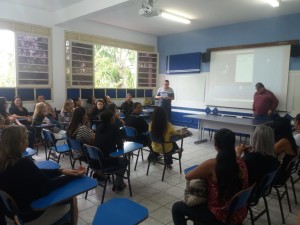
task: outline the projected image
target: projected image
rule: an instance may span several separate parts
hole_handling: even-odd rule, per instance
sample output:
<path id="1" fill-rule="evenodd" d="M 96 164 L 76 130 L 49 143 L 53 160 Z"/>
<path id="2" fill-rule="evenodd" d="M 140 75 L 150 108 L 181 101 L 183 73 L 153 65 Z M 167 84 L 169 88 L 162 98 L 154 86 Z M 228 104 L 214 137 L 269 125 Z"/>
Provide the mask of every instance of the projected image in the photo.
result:
<path id="1" fill-rule="evenodd" d="M 237 55 L 236 58 L 235 78 L 235 82 L 252 82 L 253 80 L 253 75 L 254 59 L 254 55 L 252 54 L 243 54 L 241 55 Z"/>

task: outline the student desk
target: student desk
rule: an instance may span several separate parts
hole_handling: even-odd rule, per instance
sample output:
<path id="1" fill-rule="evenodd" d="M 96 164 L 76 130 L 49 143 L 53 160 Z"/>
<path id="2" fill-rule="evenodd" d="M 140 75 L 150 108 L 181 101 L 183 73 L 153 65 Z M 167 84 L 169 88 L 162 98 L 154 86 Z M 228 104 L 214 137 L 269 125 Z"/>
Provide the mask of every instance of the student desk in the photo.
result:
<path id="1" fill-rule="evenodd" d="M 92 225 L 131 225 L 138 224 L 143 221 L 148 217 L 148 209 L 141 205 L 129 199 L 125 198 L 116 198 L 110 200 L 103 204 L 98 207 L 96 214 L 93 221 Z"/>
<path id="2" fill-rule="evenodd" d="M 270 120 L 259 120 L 252 118 L 246 118 L 228 117 L 224 116 L 212 115 L 199 114 L 197 115 L 187 115 L 183 117 L 198 119 L 198 139 L 199 140 L 194 143 L 197 144 L 208 141 L 204 138 L 204 128 L 207 128 L 214 129 L 218 130 L 222 128 L 226 128 L 231 130 L 236 133 L 250 134 L 250 143 L 251 141 L 251 137 L 255 127 L 261 124 L 267 124 L 273 122 Z"/>
<path id="3" fill-rule="evenodd" d="M 28 157 L 30 157 L 36 154 L 37 151 L 33 149 L 28 147 L 27 149 L 26 147 L 26 150 L 22 152 L 22 156 L 23 158 Z"/>
<path id="4" fill-rule="evenodd" d="M 71 207 L 71 212 L 73 212 L 73 203 L 72 198 L 78 195 L 94 188 L 97 187 L 97 182 L 96 180 L 89 177 L 83 175 L 56 189 L 51 192 L 47 195 L 36 200 L 32 202 L 31 207 L 36 210 L 43 210 L 47 208 L 65 201 L 70 201 Z M 73 221 L 73 214 L 72 216 L 71 214 L 71 218 Z M 72 220 L 72 224 L 74 224 Z"/>
<path id="5" fill-rule="evenodd" d="M 135 142 L 125 142 L 123 148 L 124 149 L 118 149 L 117 151 L 110 153 L 110 157 L 119 157 L 123 155 L 126 155 L 136 150 L 143 148 L 143 144 L 142 144 Z M 128 158 L 129 162 L 128 163 L 128 169 L 130 175 L 130 155 Z"/>

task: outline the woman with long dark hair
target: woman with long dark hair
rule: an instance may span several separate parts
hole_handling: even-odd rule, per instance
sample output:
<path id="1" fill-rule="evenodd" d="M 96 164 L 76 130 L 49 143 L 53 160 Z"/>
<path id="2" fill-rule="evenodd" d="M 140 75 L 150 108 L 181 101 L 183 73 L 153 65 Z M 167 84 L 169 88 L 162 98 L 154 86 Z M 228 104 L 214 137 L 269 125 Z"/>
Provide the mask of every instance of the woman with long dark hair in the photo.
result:
<path id="1" fill-rule="evenodd" d="M 277 118 L 279 119 L 275 120 L 273 126 L 274 130 L 275 144 L 274 149 L 275 147 L 275 152 L 281 160 L 281 166 L 276 176 L 276 183 L 282 183 L 282 182 L 285 178 L 284 174 L 287 166 L 292 159 L 297 156 L 297 146 L 295 140 L 293 136 L 291 124 L 289 120 L 285 118 Z"/>
<path id="2" fill-rule="evenodd" d="M 87 127 L 88 121 L 88 117 L 86 113 L 86 111 L 83 107 L 79 107 L 74 110 L 72 118 L 66 132 L 67 136 L 73 139 L 75 139 L 82 142 L 86 144 L 93 145 L 95 140 L 95 135 L 91 129 Z"/>
<path id="3" fill-rule="evenodd" d="M 180 133 L 176 131 L 172 124 L 168 121 L 168 117 L 165 110 L 160 107 L 155 108 L 155 109 L 152 114 L 151 121 L 149 125 L 149 129 L 152 140 L 151 144 L 153 151 L 159 153 L 163 153 L 163 150 L 165 151 L 164 153 L 168 153 L 173 151 L 180 150 L 177 145 L 176 143 L 171 141 L 171 137 L 174 135 L 180 135 Z M 171 154 L 164 157 L 165 162 L 169 168 L 173 167 L 170 165 L 173 163 Z M 154 140 L 159 140 L 159 142 L 170 142 L 168 143 L 164 143 L 163 145 Z"/>
<path id="4" fill-rule="evenodd" d="M 222 129 L 217 131 L 214 137 L 214 143 L 217 154 L 216 158 L 207 160 L 186 174 L 186 179 L 188 180 L 201 178 L 206 180 L 208 192 L 208 201 L 199 205 L 191 207 L 187 206 L 184 202 L 177 202 L 173 205 L 172 210 L 173 221 L 175 225 L 186 225 L 185 215 L 204 224 L 223 225 L 226 223 L 226 219 L 228 215 L 227 207 L 231 198 L 237 193 L 248 186 L 248 177 L 247 168 L 243 160 L 236 156 L 235 147 L 235 134 L 230 130 L 226 129 Z M 243 207 L 234 213 L 231 218 L 231 225 L 241 224 L 247 215 L 247 208 Z"/>
<path id="5" fill-rule="evenodd" d="M 11 107 L 9 109 L 9 113 L 15 117 L 15 118 L 19 119 L 23 119 L 25 121 L 21 123 L 27 124 L 31 122 L 32 120 L 32 118 L 29 114 L 28 110 L 24 107 L 23 107 L 21 98 L 19 96 L 15 96 L 11 103 Z"/>

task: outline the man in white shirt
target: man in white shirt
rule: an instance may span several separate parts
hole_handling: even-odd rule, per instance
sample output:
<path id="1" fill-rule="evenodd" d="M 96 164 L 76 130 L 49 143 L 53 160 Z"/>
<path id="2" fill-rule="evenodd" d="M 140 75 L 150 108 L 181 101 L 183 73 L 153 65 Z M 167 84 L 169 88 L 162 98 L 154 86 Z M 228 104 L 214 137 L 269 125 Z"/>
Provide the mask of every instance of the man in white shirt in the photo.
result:
<path id="1" fill-rule="evenodd" d="M 168 119 L 171 123 L 171 103 L 173 99 L 174 101 L 174 93 L 173 89 L 169 87 L 169 80 L 164 80 L 164 82 L 163 87 L 161 87 L 159 88 L 155 97 L 155 98 L 159 100 L 159 106 L 165 109 L 166 112 L 168 116 Z"/>

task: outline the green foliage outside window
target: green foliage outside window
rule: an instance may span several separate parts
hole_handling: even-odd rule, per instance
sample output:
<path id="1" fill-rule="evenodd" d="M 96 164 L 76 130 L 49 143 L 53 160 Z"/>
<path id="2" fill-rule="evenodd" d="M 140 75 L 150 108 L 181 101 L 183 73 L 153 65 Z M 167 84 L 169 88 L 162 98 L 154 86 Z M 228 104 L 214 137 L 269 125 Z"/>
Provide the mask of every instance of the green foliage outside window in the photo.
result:
<path id="1" fill-rule="evenodd" d="M 137 52 L 132 50 L 112 47 L 95 44 L 94 47 L 94 65 L 95 87 L 98 88 L 132 88 L 136 87 L 136 81 L 137 61 Z"/>

